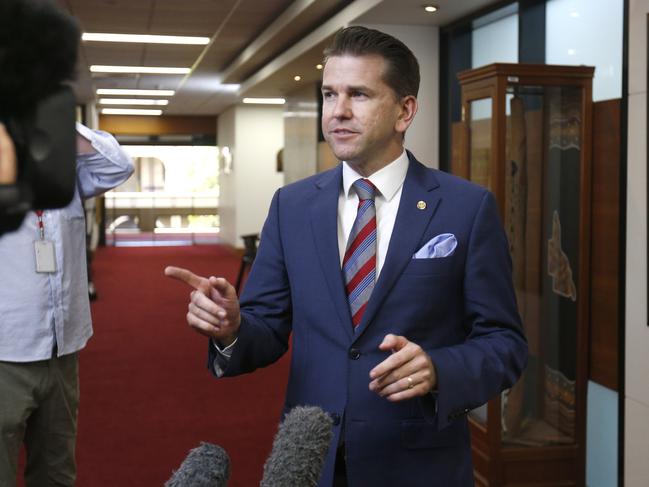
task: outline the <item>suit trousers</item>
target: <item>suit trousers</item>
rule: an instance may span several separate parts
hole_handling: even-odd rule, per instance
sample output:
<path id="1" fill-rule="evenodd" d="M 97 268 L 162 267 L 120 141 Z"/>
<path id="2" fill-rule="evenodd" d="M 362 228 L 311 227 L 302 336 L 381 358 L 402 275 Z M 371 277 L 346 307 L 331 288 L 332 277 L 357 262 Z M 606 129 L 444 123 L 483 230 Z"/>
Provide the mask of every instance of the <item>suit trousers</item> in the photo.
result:
<path id="1" fill-rule="evenodd" d="M 9 487 L 16 486 L 18 457 L 21 444 L 25 443 L 27 458 L 24 476 L 26 487 L 73 486 L 76 478 L 75 450 L 77 427 L 77 415 L 79 399 L 78 353 L 41 361 L 21 363 L 0 361 L 0 485 Z"/>

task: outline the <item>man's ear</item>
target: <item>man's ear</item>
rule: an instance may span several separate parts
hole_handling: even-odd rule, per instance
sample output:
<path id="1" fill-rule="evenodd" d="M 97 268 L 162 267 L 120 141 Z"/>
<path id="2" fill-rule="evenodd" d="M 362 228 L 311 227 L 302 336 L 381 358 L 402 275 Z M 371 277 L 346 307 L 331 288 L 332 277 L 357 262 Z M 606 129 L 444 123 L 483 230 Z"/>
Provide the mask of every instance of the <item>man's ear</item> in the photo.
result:
<path id="1" fill-rule="evenodd" d="M 418 103 L 416 97 L 411 95 L 409 95 L 402 98 L 400 102 L 400 113 L 395 126 L 396 131 L 404 134 L 413 121 L 418 109 Z"/>

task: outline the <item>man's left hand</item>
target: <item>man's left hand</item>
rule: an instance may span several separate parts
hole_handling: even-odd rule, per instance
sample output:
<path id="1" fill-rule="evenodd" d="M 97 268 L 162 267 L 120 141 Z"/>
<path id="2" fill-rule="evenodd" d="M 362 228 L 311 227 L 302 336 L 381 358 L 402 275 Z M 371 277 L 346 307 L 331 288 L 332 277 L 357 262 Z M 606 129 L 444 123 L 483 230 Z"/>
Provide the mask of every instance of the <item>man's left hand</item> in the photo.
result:
<path id="1" fill-rule="evenodd" d="M 392 351 L 392 355 L 379 364 L 370 371 L 370 381 L 369 388 L 381 396 L 393 402 L 410 399 L 427 394 L 437 387 L 437 379 L 435 367 L 430 358 L 420 346 L 402 336 L 387 334 L 379 346 L 379 350 Z"/>

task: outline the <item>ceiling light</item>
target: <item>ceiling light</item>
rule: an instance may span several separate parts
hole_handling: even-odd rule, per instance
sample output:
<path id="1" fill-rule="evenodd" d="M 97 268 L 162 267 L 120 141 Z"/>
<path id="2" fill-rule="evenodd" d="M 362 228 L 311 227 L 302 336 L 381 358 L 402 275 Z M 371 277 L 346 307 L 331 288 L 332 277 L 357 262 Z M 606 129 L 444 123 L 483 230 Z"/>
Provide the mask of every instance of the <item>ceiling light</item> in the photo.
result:
<path id="1" fill-rule="evenodd" d="M 218 84 L 214 89 L 219 92 L 228 92 L 233 93 L 239 90 L 240 86 L 240 84 Z"/>
<path id="2" fill-rule="evenodd" d="M 168 105 L 169 100 L 165 99 L 161 100 L 149 99 L 125 99 L 111 98 L 107 99 L 103 98 L 99 100 L 99 104 L 106 105 L 163 105 L 161 106 Z"/>
<path id="3" fill-rule="evenodd" d="M 111 115 L 149 115 L 158 116 L 162 114 L 162 110 L 142 109 L 127 109 L 109 108 L 100 109 L 102 114 Z"/>
<path id="4" fill-rule="evenodd" d="M 300 81 L 302 79 L 300 75 L 296 75 L 295 77 L 294 75 L 294 80 L 296 81 Z"/>
<path id="5" fill-rule="evenodd" d="M 204 45 L 208 44 L 211 38 L 207 37 L 176 36 L 158 35 L 147 35 L 125 34 L 99 33 L 85 33 L 81 36 L 83 41 L 114 42 L 137 43 L 150 43 L 173 44 Z"/>
<path id="6" fill-rule="evenodd" d="M 285 103 L 285 98 L 243 98 L 243 103 L 248 104 L 273 104 L 280 105 Z"/>
<path id="7" fill-rule="evenodd" d="M 96 73 L 121 73 L 144 74 L 186 74 L 190 72 L 190 68 L 170 67 L 157 67 L 135 66 L 118 66 L 96 65 L 90 65 L 90 71 Z"/>
<path id="8" fill-rule="evenodd" d="M 323 69 L 323 65 L 321 64 L 317 64 L 316 67 L 317 70 L 321 70 Z"/>
<path id="9" fill-rule="evenodd" d="M 143 89 L 101 89 L 101 88 L 96 91 L 97 95 L 128 95 L 161 96 L 172 96 L 175 94 L 175 90 L 159 90 L 151 89 L 153 90 Z"/>
<path id="10" fill-rule="evenodd" d="M 426 12 L 433 13 L 437 11 L 438 9 L 438 7 L 433 5 L 426 5 L 423 7 Z"/>

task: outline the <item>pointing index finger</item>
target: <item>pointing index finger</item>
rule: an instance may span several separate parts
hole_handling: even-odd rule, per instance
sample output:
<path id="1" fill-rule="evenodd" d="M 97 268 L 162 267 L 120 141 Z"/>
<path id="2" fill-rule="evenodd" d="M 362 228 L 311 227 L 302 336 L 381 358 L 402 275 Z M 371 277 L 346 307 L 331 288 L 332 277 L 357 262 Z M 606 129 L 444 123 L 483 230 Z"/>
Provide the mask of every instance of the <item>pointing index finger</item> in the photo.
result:
<path id="1" fill-rule="evenodd" d="M 167 266 L 164 271 L 165 275 L 174 279 L 181 281 L 197 290 L 202 292 L 205 294 L 209 293 L 210 284 L 205 278 L 201 277 L 186 269 L 173 266 Z"/>

